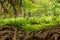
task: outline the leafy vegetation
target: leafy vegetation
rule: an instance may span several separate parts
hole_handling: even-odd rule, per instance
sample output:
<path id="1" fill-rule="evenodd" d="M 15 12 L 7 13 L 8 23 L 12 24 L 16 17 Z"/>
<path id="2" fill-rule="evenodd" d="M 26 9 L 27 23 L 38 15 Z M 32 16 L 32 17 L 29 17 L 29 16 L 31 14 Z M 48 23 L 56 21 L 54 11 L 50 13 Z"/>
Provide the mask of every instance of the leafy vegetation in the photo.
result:
<path id="1" fill-rule="evenodd" d="M 4 1 L 0 0 L 0 12 L 1 10 L 0 15 L 0 25 L 9 25 L 17 27 L 21 27 L 27 31 L 38 30 L 39 30 L 46 27 L 51 27 L 55 25 L 60 24 L 60 4 L 59 0 L 17 0 L 19 1 L 15 0 L 10 0 L 12 1 L 8 0 L 9 1 L 5 0 L 6 1 L 2 0 Z"/>
<path id="2" fill-rule="evenodd" d="M 16 18 L 12 18 L 0 20 L 0 24 L 3 25 L 8 25 L 17 27 L 21 27 L 27 31 L 37 30 L 47 27 L 51 27 L 58 24 L 59 23 L 60 25 L 60 18 L 59 20 L 60 16 L 60 15 L 56 17 L 50 16 L 44 16 L 39 18 L 37 17 L 29 17 L 28 19 L 26 18 L 21 17 L 23 18 L 20 17 Z"/>

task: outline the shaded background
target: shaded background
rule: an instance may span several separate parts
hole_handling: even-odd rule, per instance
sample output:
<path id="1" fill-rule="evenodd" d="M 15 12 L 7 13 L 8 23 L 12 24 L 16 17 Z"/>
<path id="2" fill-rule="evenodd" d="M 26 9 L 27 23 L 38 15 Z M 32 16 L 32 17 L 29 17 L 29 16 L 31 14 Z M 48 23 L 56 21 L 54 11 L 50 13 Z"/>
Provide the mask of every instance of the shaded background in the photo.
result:
<path id="1" fill-rule="evenodd" d="M 60 14 L 60 8 L 59 4 L 60 6 L 60 1 L 58 0 L 44 0 L 46 1 L 42 0 L 0 0 L 0 17 L 6 18 L 6 17 L 10 18 L 8 17 L 26 17 L 39 16 L 39 17 L 43 15 L 52 16 L 50 15 L 55 16 L 59 14 Z"/>

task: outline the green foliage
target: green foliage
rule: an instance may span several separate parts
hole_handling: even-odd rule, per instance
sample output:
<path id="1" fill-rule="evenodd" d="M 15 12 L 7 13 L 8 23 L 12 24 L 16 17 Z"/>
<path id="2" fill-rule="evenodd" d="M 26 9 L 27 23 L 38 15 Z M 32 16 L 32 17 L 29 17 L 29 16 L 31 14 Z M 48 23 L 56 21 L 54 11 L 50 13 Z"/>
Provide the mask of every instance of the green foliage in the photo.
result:
<path id="1" fill-rule="evenodd" d="M 9 25 L 17 27 L 21 27 L 27 31 L 38 30 L 42 29 L 46 27 L 50 27 L 55 25 L 59 23 L 60 23 L 60 15 L 56 16 L 58 17 L 50 16 L 44 16 L 37 18 L 39 17 L 30 17 L 27 19 L 28 18 L 19 17 L 15 18 L 11 18 L 0 20 L 0 25 Z"/>
<path id="2" fill-rule="evenodd" d="M 2 20 L 0 20 L 0 25 L 5 25 L 5 22 Z"/>
<path id="3" fill-rule="evenodd" d="M 23 0 L 22 2 L 23 8 L 24 8 L 26 12 L 32 12 L 36 11 L 39 7 L 41 5 L 35 4 L 34 5 L 31 1 L 27 0 Z"/>
<path id="4" fill-rule="evenodd" d="M 17 0 L 19 1 L 15 0 L 11 0 L 10 2 L 5 1 L 7 2 L 3 2 L 4 7 L 5 7 L 8 12 L 8 14 L 6 14 L 6 19 L 2 19 L 3 16 L 0 15 L 0 25 L 9 25 L 17 27 L 21 27 L 27 31 L 38 30 L 43 29 L 41 28 L 49 27 L 53 26 L 57 24 L 60 24 L 60 4 L 57 0 Z M 33 15 L 30 17 L 14 17 L 16 18 L 12 17 L 11 18 L 10 12 L 11 10 L 11 14 L 14 13 L 12 14 L 16 13 L 18 14 L 19 15 L 18 13 L 20 12 L 20 14 L 24 14 L 23 15 L 27 13 L 29 14 L 30 13 Z M 21 1 L 21 5 L 20 6 L 20 1 Z M 8 5 L 8 6 L 5 5 L 9 4 Z M 26 16 L 28 16 L 27 14 Z M 16 12 L 16 11 L 17 11 L 18 12 Z M 13 16 L 14 15 L 12 15 L 12 16 Z"/>

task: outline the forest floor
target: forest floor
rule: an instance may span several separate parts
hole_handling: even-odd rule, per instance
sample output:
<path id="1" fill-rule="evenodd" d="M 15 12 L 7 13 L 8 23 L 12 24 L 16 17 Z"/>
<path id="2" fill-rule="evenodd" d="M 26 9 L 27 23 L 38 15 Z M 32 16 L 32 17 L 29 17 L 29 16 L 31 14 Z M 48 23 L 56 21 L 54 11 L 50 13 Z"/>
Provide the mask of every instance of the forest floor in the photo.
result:
<path id="1" fill-rule="evenodd" d="M 43 31 L 37 30 L 30 32 L 25 32 L 23 29 L 15 27 L 9 26 L 1 26 L 0 29 L 0 40 L 60 40 L 60 25 L 57 25 L 59 26 L 49 28 L 45 28 L 41 30 Z"/>

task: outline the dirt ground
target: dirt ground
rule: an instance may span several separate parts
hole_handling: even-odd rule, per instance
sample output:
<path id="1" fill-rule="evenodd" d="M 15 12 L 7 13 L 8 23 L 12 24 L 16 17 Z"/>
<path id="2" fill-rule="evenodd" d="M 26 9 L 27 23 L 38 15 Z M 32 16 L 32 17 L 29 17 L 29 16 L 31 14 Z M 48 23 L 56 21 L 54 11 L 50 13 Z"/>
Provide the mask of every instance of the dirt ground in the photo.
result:
<path id="1" fill-rule="evenodd" d="M 31 32 L 26 32 L 22 29 L 18 29 L 17 27 L 7 26 L 1 26 L 0 29 L 0 40 L 60 40 L 60 26 L 58 24 L 58 26 L 50 28 L 44 28 L 41 32 L 40 30 L 36 30 Z M 18 31 L 19 30 L 21 31 Z"/>

